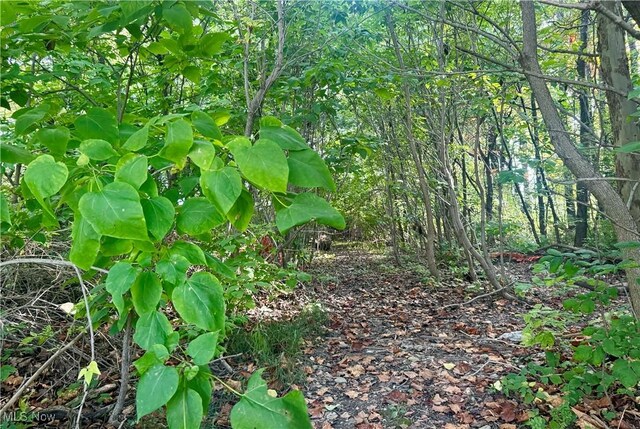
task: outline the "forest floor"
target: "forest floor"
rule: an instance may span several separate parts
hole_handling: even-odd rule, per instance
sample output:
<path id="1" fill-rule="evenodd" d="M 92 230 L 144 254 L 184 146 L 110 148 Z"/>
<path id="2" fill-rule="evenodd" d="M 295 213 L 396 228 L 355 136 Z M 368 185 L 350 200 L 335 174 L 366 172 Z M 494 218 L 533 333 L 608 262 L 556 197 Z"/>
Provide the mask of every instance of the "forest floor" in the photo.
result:
<path id="1" fill-rule="evenodd" d="M 519 361 L 533 351 L 497 338 L 502 334 L 522 330 L 523 322 L 519 314 L 527 310 L 523 304 L 494 296 L 468 305 L 463 304 L 483 291 L 466 280 L 449 277 L 437 282 L 429 279 L 421 264 L 413 263 L 406 267 L 396 267 L 388 257 L 358 249 L 341 249 L 337 253 L 321 255 L 316 261 L 311 271 L 315 278 L 312 295 L 329 313 L 331 322 L 325 339 L 304 351 L 308 360 L 305 394 L 315 427 L 324 429 L 335 428 L 431 428 L 458 429 L 479 427 L 509 429 L 528 417 L 525 411 L 493 390 L 491 385 L 509 372 L 519 371 Z M 523 266 L 523 276 L 528 271 L 527 264 Z"/>
<path id="2" fill-rule="evenodd" d="M 537 302 L 561 309 L 561 296 L 542 289 L 527 295 L 530 304 L 497 296 L 474 299 L 485 292 L 481 282 L 471 283 L 455 267 L 443 272 L 442 280 L 434 281 L 419 261 L 404 257 L 402 266 L 396 266 L 388 255 L 359 247 L 337 246 L 336 251 L 319 253 L 308 270 L 314 281 L 274 300 L 264 299 L 250 314 L 252 322 L 280 322 L 293 319 L 311 305 L 322 310 L 328 320 L 323 335 L 305 339 L 295 365 L 304 380 L 295 386 L 303 390 L 314 427 L 320 429 L 434 428 L 439 429 L 516 429 L 528 418 L 527 406 L 496 391 L 493 385 L 508 373 L 518 373 L 525 362 L 543 358 L 540 348 L 524 348 L 517 342 L 500 336 L 521 331 L 524 325 L 521 315 Z M 47 278 L 48 287 L 22 302 L 5 295 L 4 305 L 22 315 L 18 333 L 29 333 L 30 343 L 4 338 L 4 352 L 10 355 L 9 363 L 19 370 L 2 382 L 2 395 L 12 394 L 51 354 L 39 345 L 55 342 L 69 343 L 71 318 L 61 311 L 51 312 L 59 303 L 80 298 L 66 295 L 61 273 L 42 270 L 30 272 L 27 280 L 16 271 L 15 284 L 32 281 L 37 274 Z M 59 427 L 66 427 L 72 409 L 80 399 L 80 382 L 75 380 L 78 368 L 87 364 L 89 348 L 84 337 L 40 376 L 21 404 L 28 409 L 60 410 Z M 119 373 L 117 365 L 119 341 L 107 332 L 98 331 L 96 341 L 98 364 L 102 370 L 98 389 L 90 394 L 84 413 L 86 427 L 100 428 L 117 394 Z M 231 355 L 227 360 L 233 370 L 220 366 L 212 369 L 229 384 L 241 389 L 241 383 L 258 367 L 249 356 L 235 358 Z M 211 412 L 202 427 L 226 428 L 234 397 L 216 384 Z M 531 275 L 531 264 L 512 262 L 505 267 L 513 281 L 529 282 Z M 135 426 L 141 428 L 163 427 L 163 417 L 159 415 Z M 271 387 L 284 393 L 290 385 L 278 381 L 271 378 Z M 134 406 L 131 394 L 124 411 L 133 419 Z M 580 327 L 574 326 L 567 335 L 579 334 Z M 75 321 L 78 330 L 82 328 L 82 321 Z M 50 326 L 45 333 L 41 332 L 42 326 Z"/>

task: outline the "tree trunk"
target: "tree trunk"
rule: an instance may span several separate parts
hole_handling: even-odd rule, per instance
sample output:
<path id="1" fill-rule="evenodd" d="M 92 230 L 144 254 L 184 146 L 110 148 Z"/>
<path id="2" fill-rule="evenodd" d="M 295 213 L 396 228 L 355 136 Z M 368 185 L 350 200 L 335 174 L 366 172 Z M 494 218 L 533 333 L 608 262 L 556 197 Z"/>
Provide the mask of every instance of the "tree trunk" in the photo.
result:
<path id="1" fill-rule="evenodd" d="M 603 80 L 607 85 L 625 93 L 630 92 L 633 87 L 630 76 L 624 36 L 624 31 L 609 19 L 599 14 L 597 20 L 601 70 Z M 614 146 L 620 147 L 628 143 L 640 140 L 640 127 L 637 120 L 628 120 L 630 115 L 636 112 L 637 104 L 620 95 L 608 90 L 606 95 L 612 129 L 613 141 Z M 618 177 L 630 179 L 634 181 L 621 181 L 618 188 L 623 200 L 630 209 L 631 214 L 640 230 L 640 193 L 637 189 L 640 178 L 640 153 L 618 153 L 616 159 L 616 173 Z M 601 2 L 603 7 L 615 13 L 618 12 L 615 2 Z"/>
<path id="2" fill-rule="evenodd" d="M 532 1 L 520 0 L 523 26 L 523 48 L 520 54 L 519 61 L 525 73 L 538 104 L 552 143 L 558 156 L 562 159 L 567 168 L 579 179 L 591 179 L 586 182 L 589 190 L 601 204 L 614 226 L 619 241 L 637 241 L 640 237 L 636 223 L 622 198 L 615 191 L 612 185 L 607 181 L 594 169 L 593 165 L 580 154 L 572 143 L 561 119 L 545 81 L 539 77 L 542 73 L 537 58 L 537 31 L 534 5 Z M 640 285 L 637 281 L 640 277 L 640 269 L 634 268 L 627 271 L 629 289 L 631 301 L 636 317 L 640 314 Z M 640 264 L 640 249 L 624 249 L 624 257 Z"/>
<path id="3" fill-rule="evenodd" d="M 578 182 L 576 186 L 576 199 L 577 205 L 574 244 L 577 247 L 582 247 L 588 231 L 588 214 L 589 192 L 584 182 Z M 592 138 L 591 131 L 592 121 L 587 92 L 585 88 L 579 89 L 580 131 L 580 146 L 587 154 L 587 158 L 592 160 L 594 158 L 588 154 L 589 149 L 592 145 Z M 586 51 L 588 40 L 588 26 L 590 14 L 590 10 L 583 10 L 581 13 L 580 36 L 581 45 L 580 52 Z M 584 57 L 579 57 L 576 63 L 577 72 L 580 80 L 586 80 L 586 73 L 587 65 Z"/>

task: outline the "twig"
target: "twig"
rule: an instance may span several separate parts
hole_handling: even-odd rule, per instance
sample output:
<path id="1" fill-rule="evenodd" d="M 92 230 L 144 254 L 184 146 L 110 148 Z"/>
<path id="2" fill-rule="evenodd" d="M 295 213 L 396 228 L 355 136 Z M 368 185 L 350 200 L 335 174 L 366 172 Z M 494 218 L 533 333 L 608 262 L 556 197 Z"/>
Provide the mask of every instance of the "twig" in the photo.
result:
<path id="1" fill-rule="evenodd" d="M 74 338 L 66 345 L 57 351 L 35 371 L 33 375 L 18 389 L 4 406 L 0 410 L 0 417 L 18 400 L 25 389 L 33 383 L 42 372 L 52 364 L 54 360 L 75 344 L 85 333 L 83 331 Z"/>
<path id="2" fill-rule="evenodd" d="M 130 376 L 131 355 L 130 351 L 131 341 L 130 343 L 132 325 L 131 320 L 132 318 L 130 314 L 127 320 L 127 324 L 124 332 L 124 336 L 122 345 L 122 349 L 120 375 L 120 386 L 118 396 L 114 407 L 109 417 L 109 424 L 114 425 L 115 426 L 122 411 L 125 402 Z"/>
<path id="3" fill-rule="evenodd" d="M 18 258 L 0 262 L 0 268 L 10 265 L 25 264 L 29 263 L 40 264 L 44 264 L 60 266 L 64 266 L 73 267 L 77 269 L 79 268 L 76 265 L 68 261 L 51 259 L 41 258 Z M 91 269 L 97 271 L 108 275 L 109 271 L 98 267 L 92 266 Z"/>
<path id="4" fill-rule="evenodd" d="M 468 301 L 463 303 L 459 303 L 451 304 L 441 307 L 441 309 L 450 308 L 454 307 L 465 306 L 474 302 L 480 299 L 497 294 L 501 293 L 507 289 L 507 287 L 503 287 L 481 295 L 479 295 L 472 299 Z"/>

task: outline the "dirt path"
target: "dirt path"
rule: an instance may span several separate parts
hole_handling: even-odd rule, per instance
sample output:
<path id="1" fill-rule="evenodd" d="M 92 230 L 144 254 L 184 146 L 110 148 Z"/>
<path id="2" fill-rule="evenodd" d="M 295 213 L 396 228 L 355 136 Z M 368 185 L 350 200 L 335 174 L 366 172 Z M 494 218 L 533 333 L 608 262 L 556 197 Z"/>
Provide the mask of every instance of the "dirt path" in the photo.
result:
<path id="1" fill-rule="evenodd" d="M 315 428 L 357 428 L 515 428 L 515 423 L 524 417 L 515 404 L 492 392 L 491 385 L 507 372 L 517 370 L 518 355 L 528 352 L 514 344 L 496 339 L 499 335 L 521 329 L 521 319 L 516 315 L 524 310 L 509 301 L 475 301 L 472 306 L 443 309 L 448 304 L 464 302 L 481 291 L 468 290 L 470 284 L 462 280 L 446 279 L 435 285 L 420 280 L 421 275 L 408 269 L 396 269 L 388 259 L 358 250 L 345 250 L 333 255 L 326 255 L 314 264 L 315 299 L 329 310 L 331 323 L 329 332 L 324 341 L 305 351 L 311 363 L 305 370 L 308 375 L 305 391 Z"/>

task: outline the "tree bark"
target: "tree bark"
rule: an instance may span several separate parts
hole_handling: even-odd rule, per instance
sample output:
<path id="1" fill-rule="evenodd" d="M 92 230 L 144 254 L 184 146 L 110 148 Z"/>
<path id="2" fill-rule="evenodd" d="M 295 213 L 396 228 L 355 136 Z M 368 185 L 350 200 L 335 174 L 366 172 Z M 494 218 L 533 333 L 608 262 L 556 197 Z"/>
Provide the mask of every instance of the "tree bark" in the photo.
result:
<path id="1" fill-rule="evenodd" d="M 633 87 L 630 76 L 625 42 L 624 31 L 614 23 L 602 15 L 598 15 L 597 20 L 601 70 L 603 80 L 607 85 L 626 93 L 630 92 Z M 637 110 L 637 104 L 625 97 L 608 90 L 606 96 L 611 124 L 614 146 L 620 147 L 628 143 L 640 140 L 640 128 L 637 119 L 629 120 L 629 116 Z M 631 214 L 640 230 L 640 192 L 637 188 L 640 180 L 640 154 L 636 153 L 618 153 L 616 157 L 616 176 L 636 180 L 619 182 L 619 191 L 622 198 L 630 209 Z M 602 2 L 602 6 L 614 13 L 618 12 L 615 2 Z"/>
<path id="2" fill-rule="evenodd" d="M 521 0 L 520 4 L 523 26 L 523 48 L 519 56 L 519 61 L 525 73 L 538 104 L 556 154 L 561 158 L 569 170 L 577 177 L 581 179 L 603 179 L 590 163 L 579 153 L 571 141 L 558 112 L 546 83 L 540 76 L 541 72 L 537 57 L 537 32 L 535 12 L 533 1 Z M 640 237 L 636 223 L 625 203 L 609 182 L 605 180 L 588 180 L 588 189 L 601 204 L 614 226 L 619 241 L 637 241 Z M 640 313 L 640 285 L 637 281 L 640 276 L 640 268 L 627 269 L 628 284 L 632 306 L 637 318 Z M 640 264 L 640 249 L 624 249 L 624 257 Z"/>

